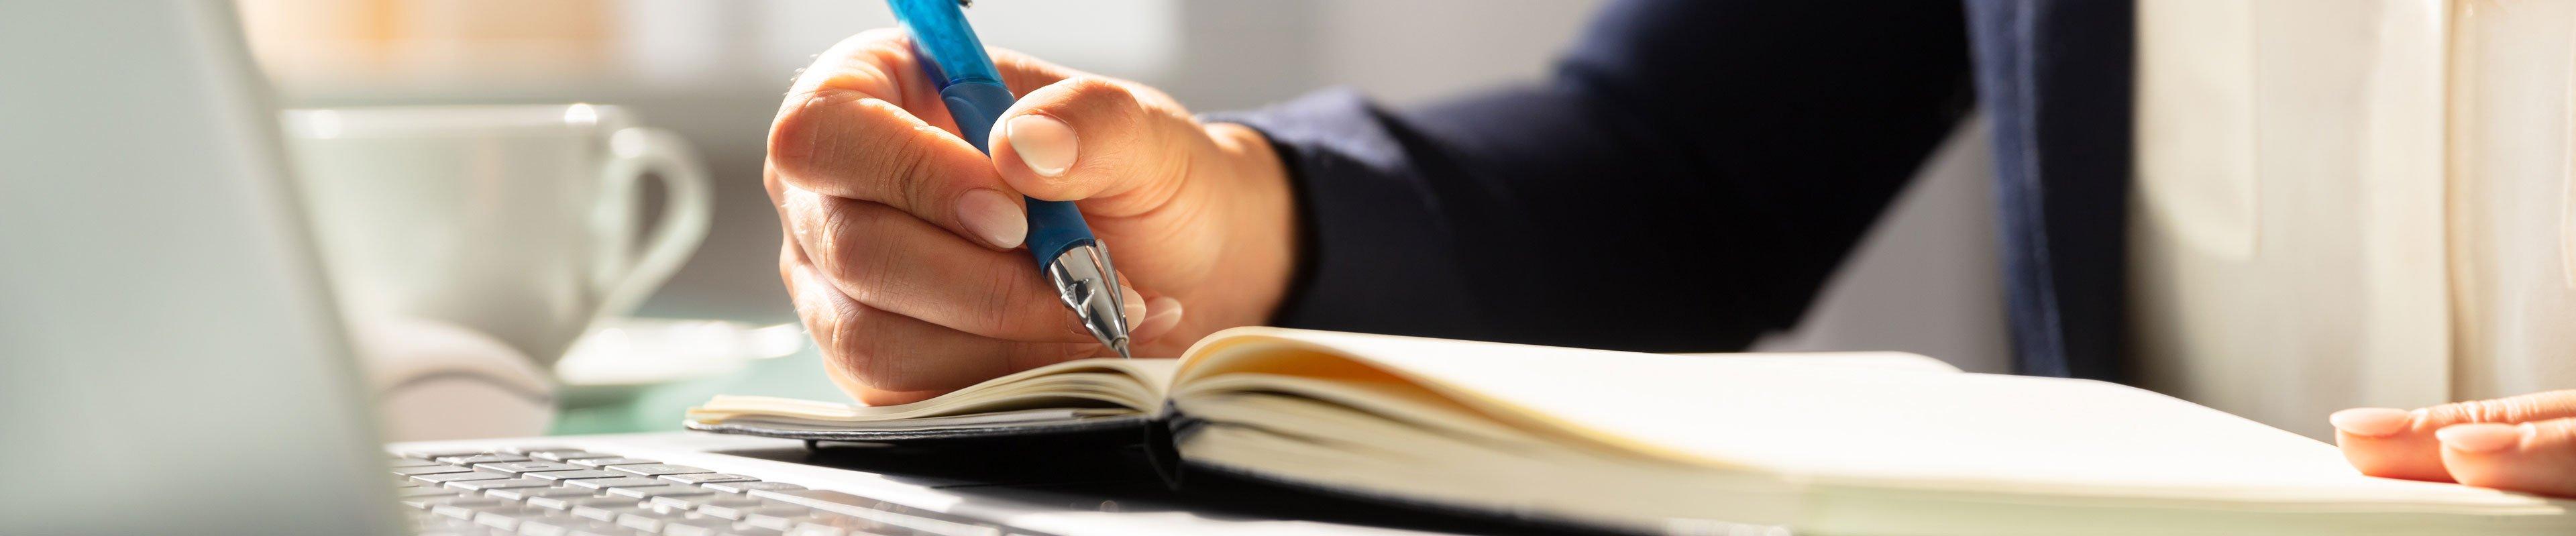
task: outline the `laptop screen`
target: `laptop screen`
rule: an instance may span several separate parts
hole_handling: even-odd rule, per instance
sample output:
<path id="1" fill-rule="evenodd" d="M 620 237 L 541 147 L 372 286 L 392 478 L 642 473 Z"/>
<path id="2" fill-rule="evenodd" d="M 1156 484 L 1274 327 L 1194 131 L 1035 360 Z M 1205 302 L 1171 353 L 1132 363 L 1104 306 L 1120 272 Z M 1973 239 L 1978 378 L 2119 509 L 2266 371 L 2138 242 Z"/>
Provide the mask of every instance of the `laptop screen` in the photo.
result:
<path id="1" fill-rule="evenodd" d="M 293 208 L 265 83 L 250 61 L 229 3 L 205 1 L 99 2 L 41 0 L 0 4 L 0 144 L 0 357 L 0 407 L 10 411 L 0 430 L 0 472 L 22 485 L 0 487 L 0 532 L 19 534 L 361 534 L 394 532 L 399 527 L 338 320 Z"/>

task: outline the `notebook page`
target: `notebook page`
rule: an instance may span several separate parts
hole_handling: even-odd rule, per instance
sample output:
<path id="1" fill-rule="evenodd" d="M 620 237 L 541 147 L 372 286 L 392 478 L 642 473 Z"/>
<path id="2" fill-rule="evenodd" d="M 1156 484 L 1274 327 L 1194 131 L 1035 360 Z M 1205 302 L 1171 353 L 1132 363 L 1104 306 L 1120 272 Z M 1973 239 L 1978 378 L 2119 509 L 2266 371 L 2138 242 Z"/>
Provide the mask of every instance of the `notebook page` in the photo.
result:
<path id="1" fill-rule="evenodd" d="M 1263 329 L 1229 332 L 1277 336 L 1387 365 L 1477 397 L 1649 450 L 1685 456 L 1713 464 L 1777 472 L 1815 483 L 1973 489 L 1994 492 L 2221 499 L 2297 499 L 2327 502 L 2414 502 L 2509 508 L 2550 507 L 2543 499 L 2489 490 L 2364 477 L 2348 467 L 2331 445 L 2163 395 L 2102 382 L 1977 374 L 1925 374 L 1721 359 L 1353 334 Z"/>
<path id="2" fill-rule="evenodd" d="M 1956 366 L 1938 359 L 1912 353 L 1896 352 L 1765 352 L 1761 353 L 1689 353 L 1668 355 L 1717 358 L 1746 362 L 1762 362 L 1790 364 L 1802 367 L 1839 367 L 1894 371 L 1949 373 L 1964 372 Z"/>

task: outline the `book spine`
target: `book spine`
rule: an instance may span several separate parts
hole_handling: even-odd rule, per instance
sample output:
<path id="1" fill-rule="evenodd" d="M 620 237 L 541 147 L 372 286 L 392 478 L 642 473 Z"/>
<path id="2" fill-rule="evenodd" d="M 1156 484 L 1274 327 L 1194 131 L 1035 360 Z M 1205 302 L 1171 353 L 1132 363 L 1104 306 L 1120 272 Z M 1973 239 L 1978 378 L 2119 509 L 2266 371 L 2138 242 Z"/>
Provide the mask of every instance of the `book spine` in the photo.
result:
<path id="1" fill-rule="evenodd" d="M 1145 435 L 1141 441 L 1148 461 L 1168 489 L 1181 490 L 1186 466 L 1177 449 L 1178 441 L 1195 432 L 1198 427 L 1204 425 L 1204 421 L 1187 415 L 1167 399 L 1158 416 L 1142 427 Z"/>

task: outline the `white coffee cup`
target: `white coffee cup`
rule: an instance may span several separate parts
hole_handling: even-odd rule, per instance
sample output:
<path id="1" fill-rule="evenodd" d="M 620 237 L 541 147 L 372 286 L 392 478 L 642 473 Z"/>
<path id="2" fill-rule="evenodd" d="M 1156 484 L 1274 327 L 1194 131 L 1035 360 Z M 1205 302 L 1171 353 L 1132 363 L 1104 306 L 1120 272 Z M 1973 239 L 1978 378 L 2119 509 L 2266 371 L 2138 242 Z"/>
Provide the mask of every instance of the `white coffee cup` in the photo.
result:
<path id="1" fill-rule="evenodd" d="M 593 322 L 629 313 L 686 261 L 708 231 L 711 203 L 707 173 L 683 140 L 667 131 L 638 127 L 628 114 L 615 106 L 571 105 L 401 107 L 292 110 L 283 119 L 305 206 L 339 297 L 352 316 L 427 318 L 481 331 L 549 367 Z M 659 177 L 667 194 L 652 236 L 639 238 L 644 176 Z"/>

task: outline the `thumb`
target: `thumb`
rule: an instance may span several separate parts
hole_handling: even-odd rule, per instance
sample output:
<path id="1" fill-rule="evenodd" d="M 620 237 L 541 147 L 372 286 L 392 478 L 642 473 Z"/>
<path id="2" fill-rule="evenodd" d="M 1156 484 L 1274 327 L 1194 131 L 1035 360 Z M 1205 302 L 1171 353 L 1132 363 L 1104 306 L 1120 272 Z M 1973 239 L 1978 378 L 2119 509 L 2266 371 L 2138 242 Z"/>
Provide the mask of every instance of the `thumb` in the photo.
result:
<path id="1" fill-rule="evenodd" d="M 1195 157 L 1216 150 L 1200 124 L 1168 96 L 1134 83 L 1093 76 L 1075 76 L 1038 88 L 1020 99 L 999 121 L 988 144 L 996 168 L 1015 190 L 1041 200 L 1080 200 L 1084 213 L 1115 217 L 1131 216 L 1152 210 L 1173 196 Z"/>

